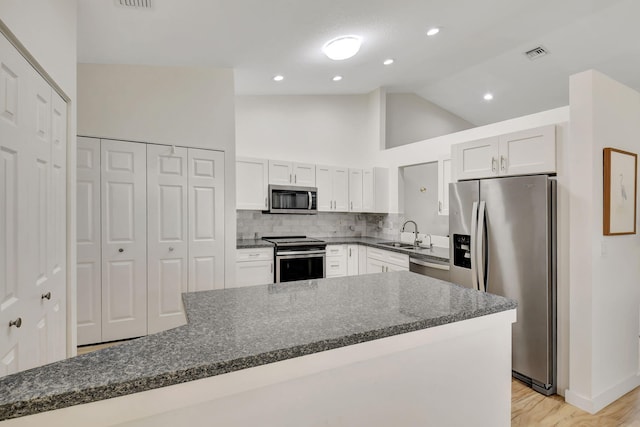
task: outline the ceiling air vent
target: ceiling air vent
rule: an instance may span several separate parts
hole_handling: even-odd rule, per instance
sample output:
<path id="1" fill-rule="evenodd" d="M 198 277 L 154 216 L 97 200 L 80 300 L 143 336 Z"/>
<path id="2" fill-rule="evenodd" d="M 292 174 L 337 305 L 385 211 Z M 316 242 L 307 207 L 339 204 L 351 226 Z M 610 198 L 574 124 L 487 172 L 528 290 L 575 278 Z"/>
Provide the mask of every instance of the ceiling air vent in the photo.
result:
<path id="1" fill-rule="evenodd" d="M 150 9 L 152 6 L 152 0 L 116 0 L 116 3 L 120 5 L 120 6 L 129 7 L 139 8 Z"/>
<path id="2" fill-rule="evenodd" d="M 545 47 L 539 46 L 526 52 L 525 53 L 526 56 L 531 60 L 537 59 L 550 53 L 549 52 Z"/>

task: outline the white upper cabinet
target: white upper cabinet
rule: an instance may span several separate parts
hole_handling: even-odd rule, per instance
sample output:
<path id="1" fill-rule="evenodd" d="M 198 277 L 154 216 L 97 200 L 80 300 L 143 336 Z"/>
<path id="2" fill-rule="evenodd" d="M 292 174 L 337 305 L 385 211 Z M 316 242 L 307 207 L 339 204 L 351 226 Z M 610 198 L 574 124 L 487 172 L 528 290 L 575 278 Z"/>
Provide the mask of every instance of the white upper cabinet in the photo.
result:
<path id="1" fill-rule="evenodd" d="M 452 181 L 452 170 L 451 166 L 452 162 L 450 156 L 442 156 L 438 161 L 438 215 L 449 215 L 449 185 Z"/>
<path id="2" fill-rule="evenodd" d="M 236 158 L 236 208 L 247 210 L 268 210 L 268 200 L 269 166 L 267 160 L 262 159 L 244 158 Z"/>
<path id="3" fill-rule="evenodd" d="M 344 212 L 348 211 L 348 169 L 344 168 L 322 165 L 316 165 L 316 183 L 318 191 L 317 196 L 317 203 L 318 211 L 333 212 Z"/>
<path id="4" fill-rule="evenodd" d="M 362 205 L 362 212 L 383 213 L 388 213 L 388 169 L 384 168 L 375 167 L 373 168 L 363 169 Z"/>
<path id="5" fill-rule="evenodd" d="M 556 154 L 555 125 L 551 125 L 509 134 L 500 137 L 500 157 L 499 162 L 501 175 L 519 175 L 539 173 L 556 173 Z"/>
<path id="6" fill-rule="evenodd" d="M 349 212 L 362 212 L 363 202 L 363 169 L 349 169 Z"/>
<path id="7" fill-rule="evenodd" d="M 456 178 L 459 180 L 492 177 L 498 175 L 498 163 L 499 141 L 499 137 L 493 137 L 480 140 L 457 144 L 452 147 L 453 159 L 456 170 Z"/>
<path id="8" fill-rule="evenodd" d="M 543 173 L 556 173 L 555 125 L 551 125 L 480 140 L 457 144 L 452 147 L 453 163 L 457 180 L 473 179 L 500 176 L 519 175 Z"/>
<path id="9" fill-rule="evenodd" d="M 282 185 L 291 185 L 309 187 L 316 187 L 316 166 L 313 164 L 297 163 L 269 160 L 269 178 L 268 180 L 269 184 Z"/>

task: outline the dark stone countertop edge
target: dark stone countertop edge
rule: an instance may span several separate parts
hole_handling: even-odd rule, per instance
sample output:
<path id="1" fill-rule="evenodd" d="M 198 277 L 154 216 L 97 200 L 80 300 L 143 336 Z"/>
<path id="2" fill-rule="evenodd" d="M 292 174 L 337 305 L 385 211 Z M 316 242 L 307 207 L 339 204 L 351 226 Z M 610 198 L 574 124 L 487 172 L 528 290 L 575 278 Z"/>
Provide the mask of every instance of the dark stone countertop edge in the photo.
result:
<path id="1" fill-rule="evenodd" d="M 51 396 L 41 397 L 26 401 L 20 401 L 0 406 L 0 421 L 108 399 L 206 378 L 316 353 L 434 327 L 515 309 L 518 304 L 514 301 L 509 300 L 505 303 L 472 312 L 463 312 L 380 329 L 352 334 L 347 336 L 314 342 L 289 348 L 275 350 L 265 353 L 190 368 L 170 373 L 164 373 L 149 377 L 132 379 L 126 382 L 121 382 L 88 389 L 66 392 Z"/>

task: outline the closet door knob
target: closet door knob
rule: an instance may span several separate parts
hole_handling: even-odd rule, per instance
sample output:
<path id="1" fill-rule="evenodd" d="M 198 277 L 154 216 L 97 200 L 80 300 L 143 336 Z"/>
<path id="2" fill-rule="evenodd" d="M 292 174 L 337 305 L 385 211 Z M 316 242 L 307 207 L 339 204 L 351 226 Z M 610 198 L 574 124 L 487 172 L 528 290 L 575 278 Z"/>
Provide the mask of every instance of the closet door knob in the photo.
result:
<path id="1" fill-rule="evenodd" d="M 51 293 L 50 291 L 41 295 L 41 299 L 45 299 L 50 300 L 51 298 Z"/>
<path id="2" fill-rule="evenodd" d="M 17 328 L 20 328 L 22 324 L 22 320 L 21 317 L 19 317 L 15 320 L 13 320 L 9 322 L 9 327 L 14 326 Z"/>
<path id="3" fill-rule="evenodd" d="M 121 253 L 125 251 L 124 250 L 123 248 L 119 248 L 118 251 L 119 252 Z"/>

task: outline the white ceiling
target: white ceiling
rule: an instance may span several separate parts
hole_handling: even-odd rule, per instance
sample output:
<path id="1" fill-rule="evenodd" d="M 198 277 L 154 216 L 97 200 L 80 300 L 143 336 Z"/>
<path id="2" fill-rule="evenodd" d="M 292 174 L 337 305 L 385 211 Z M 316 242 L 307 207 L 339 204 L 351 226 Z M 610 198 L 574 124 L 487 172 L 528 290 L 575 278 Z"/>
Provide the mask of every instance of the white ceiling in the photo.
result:
<path id="1" fill-rule="evenodd" d="M 568 104 L 568 76 L 593 67 L 640 91 L 640 0 L 264 0 L 153 0 L 152 10 L 131 9 L 116 5 L 117 0 L 79 0 L 78 23 L 78 62 L 229 67 L 235 69 L 236 93 L 241 94 L 346 94 L 367 93 L 381 86 L 392 92 L 413 92 L 475 124 L 485 124 Z M 320 50 L 328 39 L 344 34 L 359 34 L 364 40 L 360 53 L 348 61 L 330 61 Z M 535 61 L 526 58 L 523 52 L 539 45 L 546 47 L 552 53 Z M 433 26 L 441 27 L 442 31 L 434 37 L 426 37 L 426 30 Z M 496 98 L 490 102 L 484 101 L 481 96 L 490 90 Z M 272 79 L 275 74 L 284 74 L 285 80 L 276 84 Z M 388 56 L 397 61 L 389 67 L 381 64 Z M 330 79 L 338 74 L 345 78 L 337 83 Z"/>

